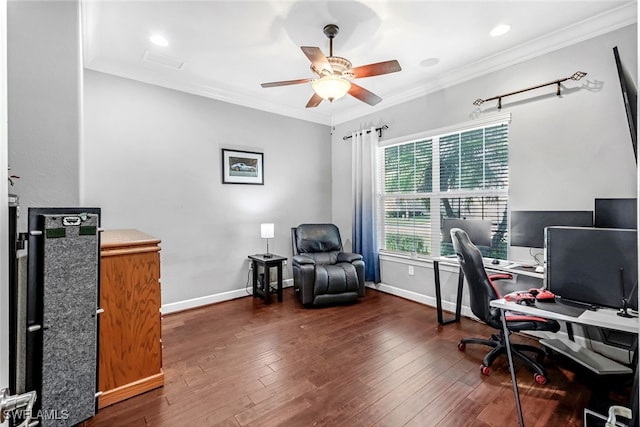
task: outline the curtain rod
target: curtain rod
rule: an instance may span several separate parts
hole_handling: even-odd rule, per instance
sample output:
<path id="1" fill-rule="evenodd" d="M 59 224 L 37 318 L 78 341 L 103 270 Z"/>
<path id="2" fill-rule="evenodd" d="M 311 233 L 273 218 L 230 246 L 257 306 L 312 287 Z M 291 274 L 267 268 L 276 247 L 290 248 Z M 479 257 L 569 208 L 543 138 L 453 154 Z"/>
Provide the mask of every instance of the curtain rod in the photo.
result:
<path id="1" fill-rule="evenodd" d="M 388 129 L 389 128 L 388 125 L 384 125 L 378 128 L 375 128 L 375 131 L 377 131 L 380 138 L 382 137 L 382 130 Z M 345 140 L 352 138 L 352 135 L 347 135 L 349 136 L 345 136 L 344 135 L 343 140 L 347 141 Z M 371 130 L 367 130 L 366 133 L 371 133 Z"/>
<path id="2" fill-rule="evenodd" d="M 547 86 L 552 85 L 557 85 L 556 95 L 560 97 L 561 91 L 561 87 L 560 83 L 570 79 L 576 81 L 587 75 L 587 72 L 577 71 L 572 75 L 568 77 L 539 85 L 516 91 L 486 99 L 478 99 L 473 102 L 474 105 L 479 106 L 483 103 L 487 101 L 498 99 L 498 110 L 500 110 L 502 106 L 502 98 L 513 95 Z"/>

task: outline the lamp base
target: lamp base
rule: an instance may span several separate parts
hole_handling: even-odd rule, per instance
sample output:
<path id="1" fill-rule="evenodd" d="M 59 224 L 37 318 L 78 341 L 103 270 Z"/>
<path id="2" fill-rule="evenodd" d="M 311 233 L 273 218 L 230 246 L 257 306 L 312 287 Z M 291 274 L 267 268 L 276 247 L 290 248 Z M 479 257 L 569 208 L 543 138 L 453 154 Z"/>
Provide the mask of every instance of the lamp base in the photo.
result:
<path id="1" fill-rule="evenodd" d="M 263 258 L 272 258 L 273 256 L 273 255 L 269 253 L 264 253 L 266 254 L 262 254 Z"/>

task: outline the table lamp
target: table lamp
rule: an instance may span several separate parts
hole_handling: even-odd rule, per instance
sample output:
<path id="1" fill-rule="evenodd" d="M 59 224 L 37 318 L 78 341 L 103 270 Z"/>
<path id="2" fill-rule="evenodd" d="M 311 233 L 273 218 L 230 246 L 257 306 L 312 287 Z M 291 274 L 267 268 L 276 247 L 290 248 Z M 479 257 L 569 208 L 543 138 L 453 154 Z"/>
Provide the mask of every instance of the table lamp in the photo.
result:
<path id="1" fill-rule="evenodd" d="M 264 258 L 271 258 L 272 255 L 269 252 L 269 238 L 273 238 L 274 236 L 274 224 L 272 223 L 262 223 L 261 226 L 261 237 L 265 239 L 267 239 L 267 250 L 265 254 L 264 253 Z"/>

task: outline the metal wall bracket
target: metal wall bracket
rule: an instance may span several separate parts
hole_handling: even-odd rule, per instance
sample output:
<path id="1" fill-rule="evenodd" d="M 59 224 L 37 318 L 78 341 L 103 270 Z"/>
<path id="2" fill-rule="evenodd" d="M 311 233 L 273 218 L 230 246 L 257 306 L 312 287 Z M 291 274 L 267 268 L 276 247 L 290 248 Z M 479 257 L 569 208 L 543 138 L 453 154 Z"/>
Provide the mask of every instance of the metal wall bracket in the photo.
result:
<path id="1" fill-rule="evenodd" d="M 490 98 L 484 99 L 476 99 L 473 103 L 474 105 L 479 106 L 485 102 L 497 99 L 498 101 L 498 110 L 502 109 L 502 98 L 513 95 L 536 89 L 551 85 L 556 85 L 556 95 L 559 96 L 561 95 L 561 83 L 568 80 L 572 80 L 576 81 L 587 75 L 587 72 L 578 71 L 568 77 L 550 82 L 527 88 L 505 94 L 496 96 Z"/>

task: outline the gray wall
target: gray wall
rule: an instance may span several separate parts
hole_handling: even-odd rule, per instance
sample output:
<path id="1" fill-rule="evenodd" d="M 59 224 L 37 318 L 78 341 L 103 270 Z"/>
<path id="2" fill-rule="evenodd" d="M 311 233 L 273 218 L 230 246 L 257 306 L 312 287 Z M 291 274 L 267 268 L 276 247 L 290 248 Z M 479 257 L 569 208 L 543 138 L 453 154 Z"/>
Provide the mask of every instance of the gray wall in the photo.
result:
<path id="1" fill-rule="evenodd" d="M 264 252 L 267 244 L 260 236 L 260 222 L 275 223 L 275 238 L 270 240 L 270 251 L 286 256 L 291 254 L 290 228 L 304 222 L 328 222 L 331 218 L 331 147 L 328 127 L 272 114 L 92 71 L 85 70 L 84 89 L 83 204 L 101 206 L 103 210 L 103 229 L 135 228 L 162 239 L 162 288 L 163 306 L 195 298 L 194 304 L 214 301 L 219 294 L 230 292 L 229 296 L 242 296 L 247 282 L 248 264 L 247 255 Z M 265 185 L 233 185 L 221 183 L 221 147 L 264 153 Z M 285 276 L 290 277 L 290 265 Z"/>
<path id="2" fill-rule="evenodd" d="M 596 197 L 637 197 L 636 168 L 612 48 L 618 46 L 624 64 L 637 83 L 637 26 L 633 25 L 471 80 L 406 103 L 377 112 L 365 117 L 338 125 L 332 137 L 333 155 L 333 186 L 332 217 L 346 235 L 351 229 L 351 186 L 343 184 L 351 179 L 350 144 L 341 137 L 363 127 L 389 125 L 382 138 L 387 140 L 489 116 L 497 112 L 495 101 L 486 103 L 478 109 L 471 103 L 478 98 L 485 98 L 569 76 L 579 70 L 587 72 L 587 76 L 578 82 L 568 81 L 561 97 L 556 97 L 554 86 L 503 99 L 502 113 L 512 113 L 510 129 L 510 206 L 512 210 L 592 209 Z M 387 290 L 418 300 L 433 301 L 434 290 L 432 266 L 426 261 L 382 260 L 382 280 Z M 531 260 L 527 248 L 511 248 L 510 259 Z M 455 300 L 455 281 L 447 278 L 443 295 L 449 301 Z M 409 276 L 407 267 L 402 262 L 418 266 L 414 276 Z"/>
<path id="3" fill-rule="evenodd" d="M 8 249 L 6 245 L 0 245 L 0 390 L 9 386 L 8 339 L 9 332 L 8 299 Z M 7 24 L 6 19 L 7 5 L 6 0 L 0 0 L 0 170 L 7 171 L 7 130 L 6 126 L 7 120 L 7 96 L 6 92 L 7 86 L 6 68 Z M 7 205 L 3 203 L 0 213 L 0 223 L 8 224 L 8 210 Z M 7 200 L 8 191 L 6 185 L 0 185 L 0 200 Z M 0 227 L 0 241 L 5 242 L 8 238 L 8 231 L 6 227 Z M 3 180 L 7 177 L 3 173 Z"/>
<path id="4" fill-rule="evenodd" d="M 207 99 L 88 71 L 86 85 L 81 64 L 79 1 L 14 1 L 8 2 L 8 59 L 9 139 L 8 158 L 13 172 L 21 177 L 11 191 L 19 195 L 23 213 L 31 206 L 97 206 L 103 209 L 103 228 L 136 228 L 162 239 L 163 304 L 177 309 L 244 295 L 249 264 L 246 255 L 265 251 L 265 242 L 259 236 L 259 223 L 275 222 L 276 236 L 269 244 L 272 252 L 290 255 L 289 228 L 303 222 L 328 222 L 331 217 L 331 148 L 328 127 Z M 220 149 L 224 148 L 264 152 L 265 168 L 265 186 L 221 185 Z M 27 215 L 23 214 L 18 223 L 20 230 L 25 232 Z M 291 277 L 288 267 L 284 277 Z"/>
<path id="5" fill-rule="evenodd" d="M 26 231 L 26 214 L 28 206 L 76 206 L 79 202 L 80 97 L 81 93 L 81 60 L 79 30 L 79 3 L 75 1 L 12 1 L 0 0 L 0 103 L 0 130 L 0 168 L 5 172 L 7 163 L 12 167 L 11 173 L 21 177 L 9 191 L 19 195 L 23 214 L 19 219 L 20 231 Z M 8 385 L 8 313 L 4 307 L 8 300 L 6 245 L 0 245 L 0 252 L 0 389 Z M 7 224 L 7 204 L 3 206 L 0 222 Z M 6 229 L 1 227 L 0 241 L 7 242 Z M 0 199 L 6 200 L 6 187 L 2 188 Z"/>
<path id="6" fill-rule="evenodd" d="M 22 209 L 24 213 L 19 220 L 20 229 L 26 231 L 26 207 L 79 206 L 81 78 L 82 72 L 80 41 L 79 6 L 78 1 L 8 1 L 8 101 L 9 163 L 13 174 L 20 176 L 11 191 L 19 195 Z"/>

